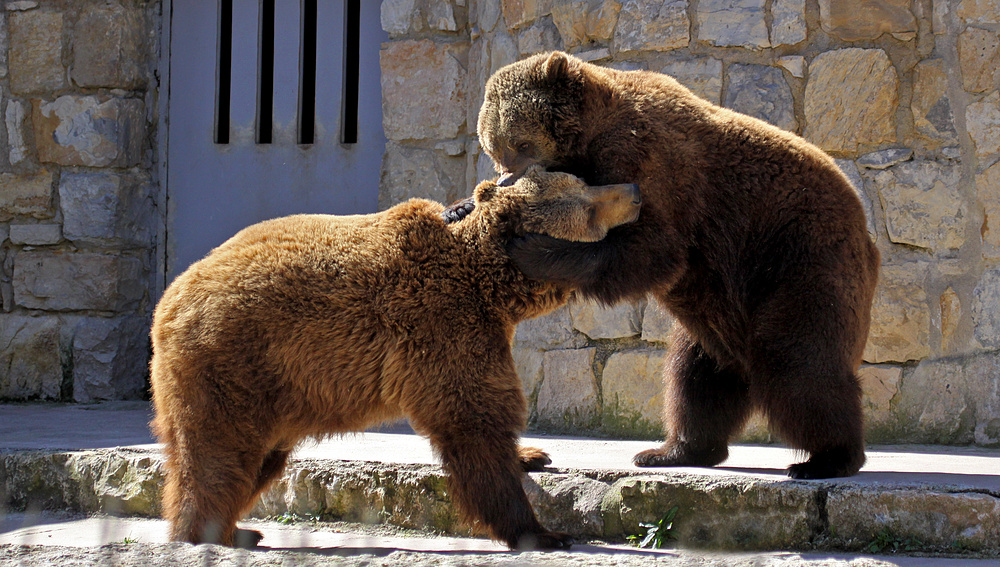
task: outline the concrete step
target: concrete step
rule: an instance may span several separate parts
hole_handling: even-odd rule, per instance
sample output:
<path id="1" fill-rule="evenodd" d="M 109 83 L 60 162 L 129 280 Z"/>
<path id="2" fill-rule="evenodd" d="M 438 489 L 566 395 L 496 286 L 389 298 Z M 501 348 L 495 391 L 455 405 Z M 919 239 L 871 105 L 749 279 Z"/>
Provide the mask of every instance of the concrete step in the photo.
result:
<path id="1" fill-rule="evenodd" d="M 728 461 L 718 468 L 638 469 L 629 464 L 630 455 L 653 444 L 645 442 L 527 436 L 523 443 L 549 450 L 555 466 L 546 472 L 528 474 L 523 482 L 542 522 L 552 529 L 569 532 L 582 541 L 593 539 L 615 542 L 646 533 L 647 527 L 674 507 L 673 544 L 680 547 L 749 551 L 808 550 L 871 552 L 900 550 L 944 554 L 975 554 L 1000 558 L 1000 451 L 949 447 L 872 447 L 866 467 L 855 478 L 800 482 L 784 477 L 783 468 L 797 460 L 794 453 L 778 447 L 735 446 Z M 145 517 L 158 517 L 162 462 L 159 448 L 154 443 L 115 447 L 115 438 L 135 440 L 138 425 L 148 420 L 148 407 L 90 409 L 0 405 L 0 500 L 9 510 L 54 509 Z M 317 518 L 435 530 L 447 534 L 466 535 L 445 490 L 445 479 L 425 440 L 411 433 L 365 433 L 300 447 L 285 473 L 250 514 L 256 518 Z M 27 427 L 33 422 L 42 432 L 34 436 L 4 430 L 12 417 Z M 68 419 L 62 438 L 45 428 Z M 101 423 L 106 434 L 82 431 Z"/>

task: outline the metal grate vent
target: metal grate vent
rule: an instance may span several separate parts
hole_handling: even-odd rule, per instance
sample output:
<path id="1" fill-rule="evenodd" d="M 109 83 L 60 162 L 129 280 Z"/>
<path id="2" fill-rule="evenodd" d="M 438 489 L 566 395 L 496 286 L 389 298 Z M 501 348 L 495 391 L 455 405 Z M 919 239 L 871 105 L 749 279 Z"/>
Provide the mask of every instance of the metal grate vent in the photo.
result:
<path id="1" fill-rule="evenodd" d="M 317 60 L 318 31 L 317 26 L 317 0 L 300 0 L 297 110 L 295 139 L 298 144 L 311 144 L 315 142 L 316 128 L 316 94 L 317 74 L 323 63 Z M 257 55 L 256 108 L 254 126 L 254 139 L 257 144 L 269 144 L 273 142 L 275 82 L 275 0 L 258 0 Z M 358 107 L 360 44 L 360 0 L 344 0 L 343 70 L 342 85 L 343 90 L 339 140 L 345 144 L 356 144 L 358 139 Z M 212 140 L 217 144 L 230 144 L 234 37 L 233 26 L 234 0 L 218 0 L 219 22 L 217 52 L 215 120 Z M 288 88 L 284 84 L 276 88 Z"/>

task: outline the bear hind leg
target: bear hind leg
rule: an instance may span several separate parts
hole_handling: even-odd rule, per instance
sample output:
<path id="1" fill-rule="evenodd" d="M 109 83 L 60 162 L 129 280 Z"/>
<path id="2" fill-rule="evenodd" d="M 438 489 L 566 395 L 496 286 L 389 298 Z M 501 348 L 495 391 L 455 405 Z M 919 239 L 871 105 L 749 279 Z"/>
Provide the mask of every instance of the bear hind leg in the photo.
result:
<path id="1" fill-rule="evenodd" d="M 664 422 L 667 438 L 661 447 L 640 452 L 633 457 L 634 464 L 641 467 L 670 466 L 714 466 L 728 459 L 728 442 L 744 425 L 750 413 L 750 398 L 746 382 L 736 371 L 721 365 L 679 325 L 673 335 L 664 370 Z"/>

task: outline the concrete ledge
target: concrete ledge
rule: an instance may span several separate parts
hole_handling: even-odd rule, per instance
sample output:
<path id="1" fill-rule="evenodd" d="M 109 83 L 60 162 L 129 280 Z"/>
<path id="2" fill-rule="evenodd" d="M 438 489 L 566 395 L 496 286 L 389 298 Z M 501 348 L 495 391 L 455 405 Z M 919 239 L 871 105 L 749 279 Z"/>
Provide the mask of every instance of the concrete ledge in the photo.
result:
<path id="1" fill-rule="evenodd" d="M 702 474 L 664 469 L 640 470 L 555 469 L 526 476 L 524 485 L 544 525 L 569 532 L 581 540 L 623 541 L 628 535 L 644 533 L 643 523 L 653 523 L 672 507 L 678 506 L 673 533 L 678 547 L 743 550 L 868 550 L 872 543 L 884 545 L 905 544 L 919 551 L 948 553 L 971 552 L 1000 557 L 1000 495 L 994 488 L 914 482 L 796 481 L 714 470 Z M 299 516 L 430 529 L 450 534 L 470 533 L 458 520 L 446 491 L 444 474 L 437 465 L 307 458 L 294 460 L 284 475 L 252 510 L 251 517 Z M 128 447 L 78 451 L 0 451 L 0 505 L 13 512 L 28 509 L 66 509 L 83 512 L 158 517 L 162 467 L 160 452 L 154 448 Z"/>

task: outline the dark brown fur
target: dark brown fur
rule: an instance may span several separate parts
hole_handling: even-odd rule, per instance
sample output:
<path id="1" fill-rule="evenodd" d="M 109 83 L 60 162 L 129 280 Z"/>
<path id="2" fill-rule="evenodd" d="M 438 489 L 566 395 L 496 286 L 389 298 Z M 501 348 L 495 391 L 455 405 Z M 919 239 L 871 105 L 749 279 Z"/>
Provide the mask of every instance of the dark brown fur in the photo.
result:
<path id="1" fill-rule="evenodd" d="M 612 230 L 600 243 L 570 243 L 537 234 L 517 240 L 509 249 L 518 266 L 531 277 L 574 285 L 584 294 L 607 303 L 653 294 L 679 321 L 665 371 L 665 443 L 661 448 L 643 452 L 634 458 L 638 465 L 716 465 L 727 458 L 729 440 L 740 430 L 753 409 L 762 410 L 775 432 L 794 447 L 810 452 L 810 459 L 788 469 L 796 479 L 855 475 L 865 460 L 860 388 L 855 375 L 867 337 L 871 304 L 880 258 L 868 236 L 862 206 L 852 188 L 830 157 L 798 136 L 700 99 L 670 77 L 657 73 L 606 69 L 557 52 L 533 57 L 500 69 L 489 81 L 478 127 L 481 144 L 507 179 L 513 179 L 532 163 L 577 174 L 591 183 L 636 182 L 645 202 L 638 222 Z"/>
<path id="2" fill-rule="evenodd" d="M 600 239 L 610 227 L 636 219 L 638 207 L 635 187 L 589 188 L 569 174 L 532 171 L 511 192 L 486 181 L 477 188 L 478 207 L 464 222 L 447 225 L 441 219 L 442 205 L 415 199 L 378 214 L 353 216 L 301 215 L 263 222 L 245 229 L 185 271 L 167 289 L 155 312 L 152 333 L 154 353 L 151 364 L 156 434 L 166 446 L 167 463 L 163 507 L 174 540 L 255 544 L 260 535 L 235 529 L 236 522 L 283 469 L 291 451 L 302 438 L 363 430 L 373 424 L 406 416 L 416 431 L 428 436 L 449 475 L 449 492 L 466 520 L 481 523 L 492 537 L 513 547 L 568 547 L 569 537 L 548 531 L 539 524 L 522 489 L 517 439 L 525 424 L 525 403 L 509 347 L 516 323 L 560 306 L 569 292 L 565 286 L 530 281 L 517 271 L 502 247 L 509 238 L 530 229 L 570 239 Z M 534 448 L 520 454 L 526 464 L 542 465 L 548 457 Z"/>

